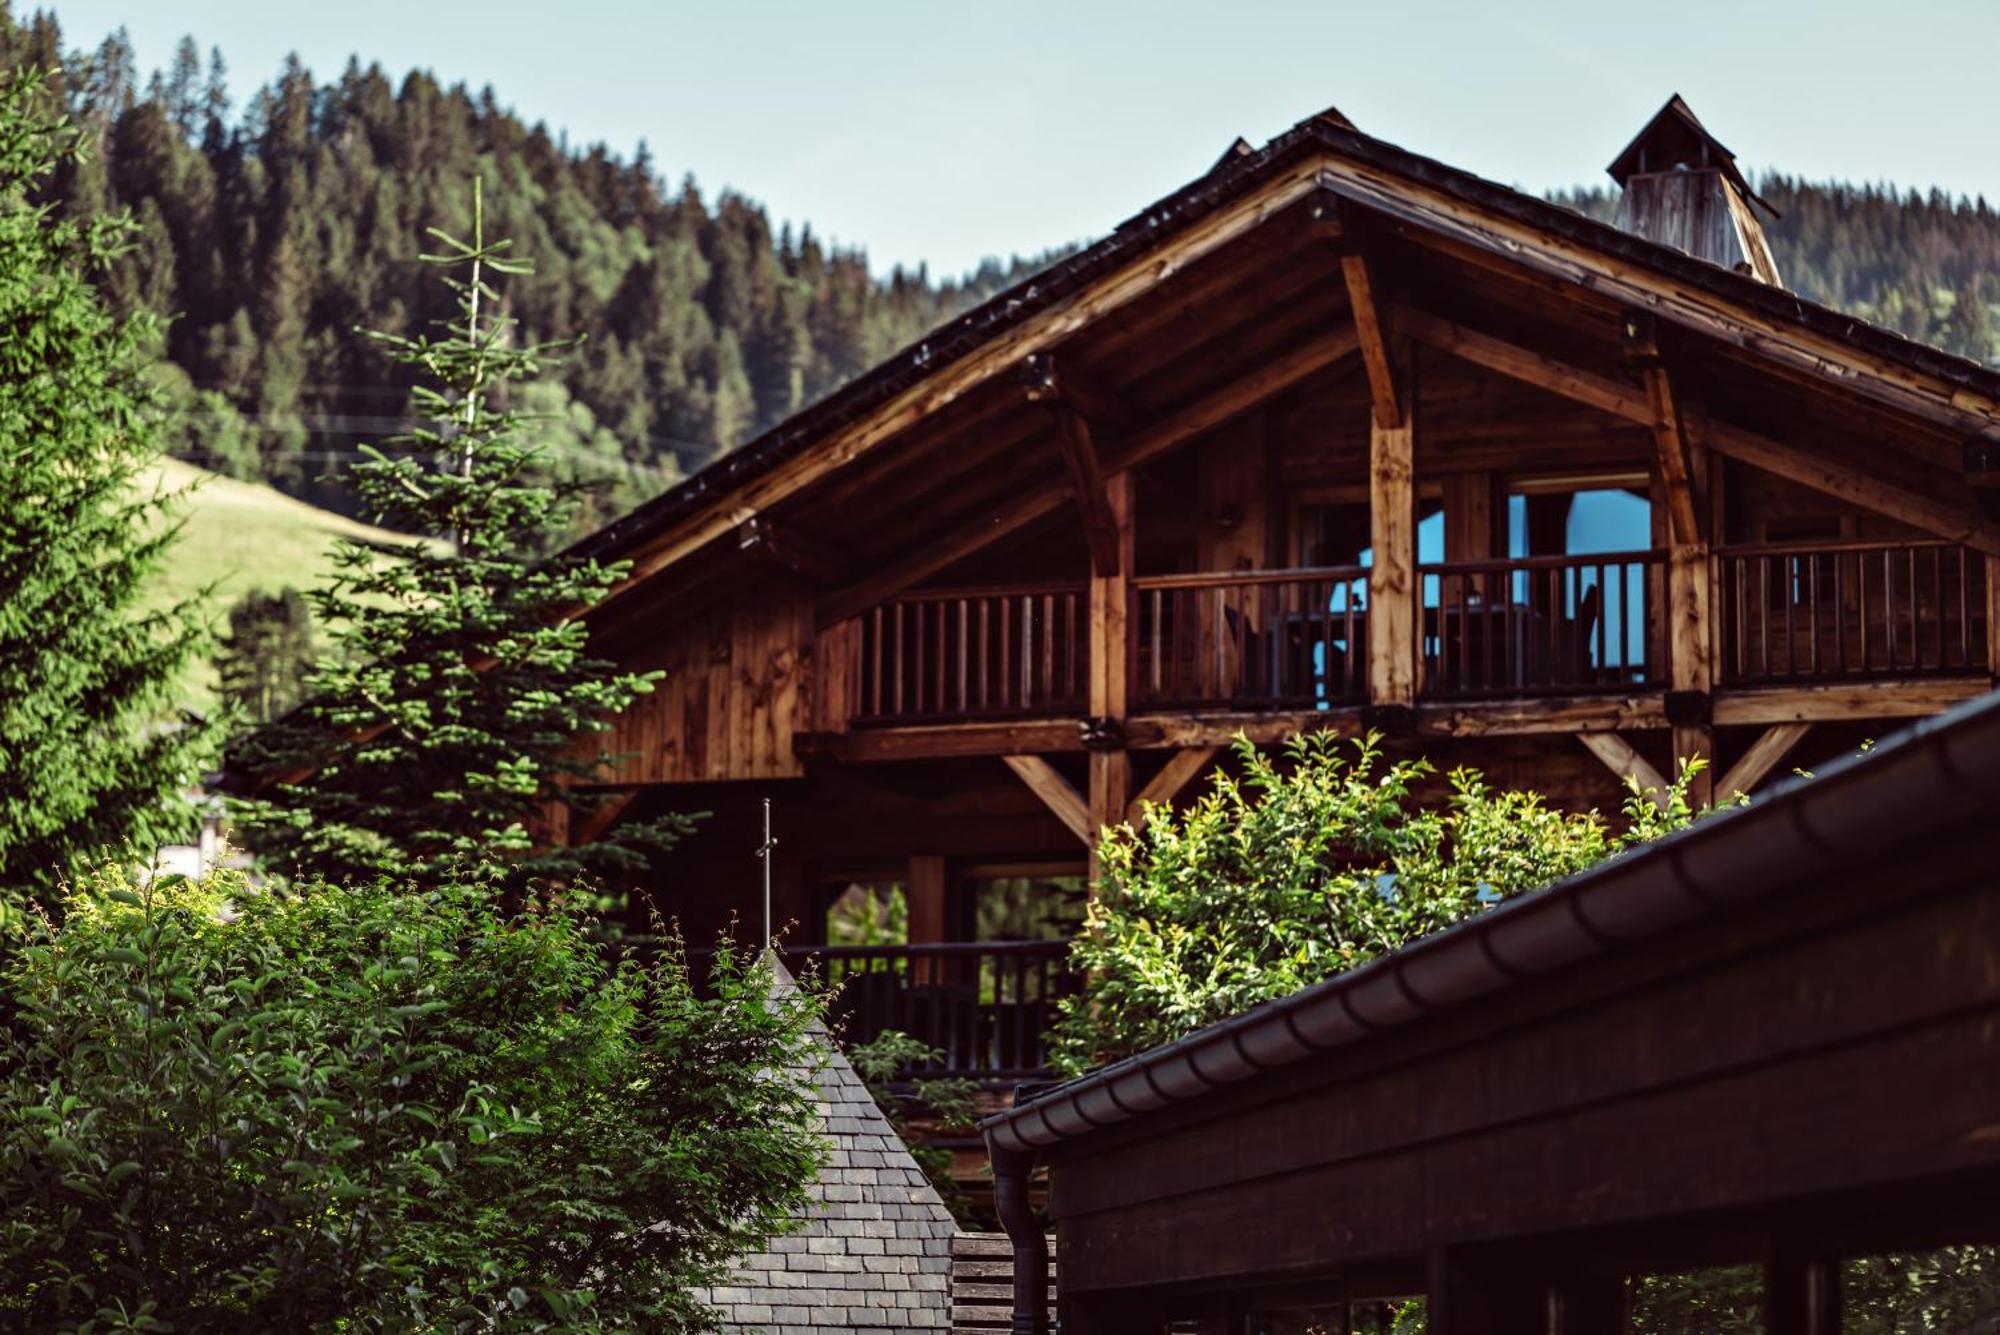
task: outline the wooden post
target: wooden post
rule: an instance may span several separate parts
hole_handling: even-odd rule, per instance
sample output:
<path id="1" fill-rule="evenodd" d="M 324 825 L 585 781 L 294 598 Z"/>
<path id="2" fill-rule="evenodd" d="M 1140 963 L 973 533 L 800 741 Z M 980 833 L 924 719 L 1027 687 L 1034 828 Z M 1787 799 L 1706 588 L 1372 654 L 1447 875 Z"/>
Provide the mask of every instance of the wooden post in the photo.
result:
<path id="1" fill-rule="evenodd" d="M 1985 559 L 1986 584 L 1987 648 L 1988 669 L 1996 684 L 2000 684 L 2000 556 L 1988 555 Z"/>
<path id="2" fill-rule="evenodd" d="M 1714 795 L 1714 738 L 1710 718 L 1715 656 L 1714 629 L 1710 611 L 1715 580 L 1711 555 L 1709 478 L 1712 471 L 1707 442 L 1696 438 L 1687 405 L 1682 401 L 1667 363 L 1657 322 L 1649 312 L 1629 311 L 1623 319 L 1622 343 L 1625 356 L 1644 382 L 1645 419 L 1654 440 L 1652 471 L 1656 542 L 1663 535 L 1670 550 L 1666 583 L 1666 641 L 1676 778 L 1683 763 L 1699 757 L 1711 767 L 1690 783 L 1689 800 L 1698 806 L 1710 805 Z"/>
<path id="3" fill-rule="evenodd" d="M 1370 701 L 1374 707 L 1414 708 L 1417 686 L 1417 621 L 1415 471 L 1415 406 L 1411 363 L 1406 346 L 1397 348 L 1397 356 L 1405 370 L 1395 383 L 1401 402 L 1396 422 L 1386 424 L 1376 410 L 1371 410 L 1370 483 L 1372 566 L 1369 573 L 1368 650 Z"/>
<path id="4" fill-rule="evenodd" d="M 1129 684 L 1133 647 L 1128 629 L 1131 601 L 1130 578 L 1134 562 L 1133 499 L 1136 481 L 1130 469 L 1107 478 L 1105 490 L 1117 536 L 1118 560 L 1114 573 L 1093 573 L 1089 585 L 1090 652 L 1088 705 L 1093 729 L 1107 735 L 1089 751 L 1090 880 L 1095 885 L 1098 869 L 1096 838 L 1102 826 L 1123 821 L 1131 796 L 1131 763 L 1121 730 L 1129 711 Z"/>
<path id="5" fill-rule="evenodd" d="M 946 862 L 942 856 L 931 854 L 913 854 L 908 859 L 904 886 L 907 911 L 907 939 L 910 944 L 936 944 L 947 939 Z M 942 961 L 927 959 L 914 961 L 913 980 L 921 984 L 938 981 Z"/>
<path id="6" fill-rule="evenodd" d="M 1503 554 L 1499 549 L 1496 507 L 1504 521 L 1504 502 L 1497 497 L 1494 476 L 1490 471 L 1447 473 L 1443 480 L 1445 560 L 1449 562 L 1487 560 Z"/>
<path id="7" fill-rule="evenodd" d="M 1668 570 L 1668 639 L 1670 691 L 1705 700 L 1713 693 L 1713 666 L 1711 617 L 1712 555 L 1706 543 L 1678 545 L 1670 548 Z M 1705 719 L 1673 724 L 1673 746 L 1676 774 L 1682 762 L 1698 756 L 1710 765 L 1690 786 L 1689 800 L 1699 807 L 1709 805 L 1713 796 L 1714 735 L 1712 725 Z"/>

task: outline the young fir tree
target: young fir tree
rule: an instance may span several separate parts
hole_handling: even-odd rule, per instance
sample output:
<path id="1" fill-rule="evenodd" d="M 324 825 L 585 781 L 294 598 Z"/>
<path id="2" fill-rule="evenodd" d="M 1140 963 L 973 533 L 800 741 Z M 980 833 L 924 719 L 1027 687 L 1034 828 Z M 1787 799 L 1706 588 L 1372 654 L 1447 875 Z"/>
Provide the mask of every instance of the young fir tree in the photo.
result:
<path id="1" fill-rule="evenodd" d="M 25 899 L 52 906 L 57 885 L 79 862 L 112 854 L 148 857 L 159 843 L 184 835 L 193 823 L 181 796 L 199 775 L 209 737 L 173 708 L 177 689 L 204 636 L 191 605 L 148 610 L 144 587 L 177 535 L 169 497 L 142 484 L 141 471 L 157 458 L 156 424 L 141 353 L 155 332 L 145 313 L 122 319 L 112 313 L 91 280 L 130 241 L 130 222 L 110 217 L 83 223 L 59 216 L 44 202 L 51 175 L 80 151 L 80 138 L 70 124 L 47 113 L 44 76 L 25 70 L 0 81 L 0 918 Z"/>
<path id="2" fill-rule="evenodd" d="M 339 549 L 336 579 L 312 598 L 334 650 L 314 674 L 307 704 L 245 742 L 243 767 L 276 781 L 238 808 L 238 829 L 270 868 L 335 882 L 386 876 L 411 885 L 440 884 L 467 861 L 505 863 L 505 882 L 515 890 L 584 873 L 615 882 L 685 830 L 687 818 L 675 816 L 621 826 L 606 840 L 571 848 L 535 838 L 535 830 L 572 783 L 599 775 L 610 757 L 586 744 L 607 718 L 651 690 L 657 674 L 628 674 L 587 653 L 585 626 L 570 614 L 597 601 L 624 575 L 624 567 L 561 555 L 535 559 L 568 524 L 577 490 L 533 481 L 548 474 L 530 437 L 535 422 L 507 406 L 507 390 L 539 375 L 556 347 L 520 343 L 492 279 L 531 271 L 485 235 L 481 193 L 475 181 L 470 242 L 430 229 L 446 253 L 420 258 L 443 269 L 457 312 L 431 335 L 372 334 L 422 377 L 412 404 L 418 427 L 364 452 L 350 474 L 365 512 L 383 526 L 443 541 L 413 541 L 391 556 L 351 543 Z"/>

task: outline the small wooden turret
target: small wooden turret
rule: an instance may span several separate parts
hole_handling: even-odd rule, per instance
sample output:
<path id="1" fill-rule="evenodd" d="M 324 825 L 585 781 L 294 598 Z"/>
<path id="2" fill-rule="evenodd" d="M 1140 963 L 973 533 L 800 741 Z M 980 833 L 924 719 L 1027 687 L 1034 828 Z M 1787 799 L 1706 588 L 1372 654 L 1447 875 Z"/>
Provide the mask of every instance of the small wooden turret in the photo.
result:
<path id="1" fill-rule="evenodd" d="M 1782 285 L 1756 209 L 1777 213 L 1755 194 L 1736 165 L 1734 155 L 1710 134 L 1676 93 L 1606 169 L 1623 189 L 1617 224 L 1627 231 L 1778 286 Z"/>

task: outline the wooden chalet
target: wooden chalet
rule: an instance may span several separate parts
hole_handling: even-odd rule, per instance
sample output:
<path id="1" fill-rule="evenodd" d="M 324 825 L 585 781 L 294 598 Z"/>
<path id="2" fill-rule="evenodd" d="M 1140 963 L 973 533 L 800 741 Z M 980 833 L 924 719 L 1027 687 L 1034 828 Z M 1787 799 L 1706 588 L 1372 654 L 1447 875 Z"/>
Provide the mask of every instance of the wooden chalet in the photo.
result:
<path id="1" fill-rule="evenodd" d="M 2000 804 L 2000 698 L 1986 698 L 1646 848 L 1234 1019 L 1027 1098 L 984 1124 L 1013 1249 L 1016 1335 L 1045 1331 L 1046 1231 L 1055 1228 L 1063 1335 L 1339 1335 L 1374 1329 L 1385 1302 L 1423 1297 L 1428 1335 L 1572 1335 L 1759 1329 L 1779 1335 L 1918 1329 L 1917 1298 L 1929 1304 L 1921 1329 L 1972 1333 L 1990 1323 L 1990 1297 L 1953 1283 L 1987 1283 L 2000 1224 L 2000 872 L 1992 855 Z M 1913 1266 L 1923 1252 L 1972 1245 L 1989 1249 L 1958 1271 Z M 1049 1219 L 1027 1210 L 1027 1173 L 1048 1173 Z M 1710 1294 L 1708 1307 L 1659 1307 L 1658 1293 Z M 1902 1309 L 1893 1327 L 1880 1302 L 1885 1274 Z"/>
<path id="2" fill-rule="evenodd" d="M 1752 193 L 1723 146 L 1675 98 L 1612 166 L 1625 194 L 1619 226 L 1594 220 L 1377 140 L 1329 110 L 1254 150 L 1240 142 L 1204 176 L 582 543 L 581 551 L 632 563 L 629 579 L 588 617 L 597 646 L 629 667 L 666 669 L 663 687 L 616 721 L 608 800 L 578 828 L 675 808 L 713 814 L 659 870 L 655 901 L 696 937 L 757 918 L 761 799 L 773 803 L 775 917 L 802 946 L 822 944 L 839 906 L 894 892 L 908 914 L 892 941 L 829 947 L 862 1029 L 895 1024 L 946 1048 L 945 1068 L 1002 1082 L 1035 1075 L 1096 830 L 1191 789 L 1239 733 L 1266 744 L 1303 729 L 1379 730 L 1399 749 L 1607 811 L 1698 755 L 1719 789 L 1751 791 L 1788 764 L 1815 764 L 1993 687 L 2000 645 L 2000 374 L 1807 301 L 1783 288 Z"/>

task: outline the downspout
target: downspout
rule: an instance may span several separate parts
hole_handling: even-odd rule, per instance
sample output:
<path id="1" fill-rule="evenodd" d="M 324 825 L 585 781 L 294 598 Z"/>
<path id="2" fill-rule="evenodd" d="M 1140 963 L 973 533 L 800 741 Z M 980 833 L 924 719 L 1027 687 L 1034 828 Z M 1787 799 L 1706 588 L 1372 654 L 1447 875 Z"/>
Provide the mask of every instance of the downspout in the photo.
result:
<path id="1" fill-rule="evenodd" d="M 1012 1335 L 1047 1335 L 1048 1281 L 1049 1260 L 1046 1235 L 1031 1206 L 1029 1184 L 1035 1157 L 1033 1151 L 1012 1150 L 994 1144 L 989 1135 L 988 1150 L 993 1173 L 996 1211 L 1003 1229 L 1012 1243 L 1013 1260 Z"/>

